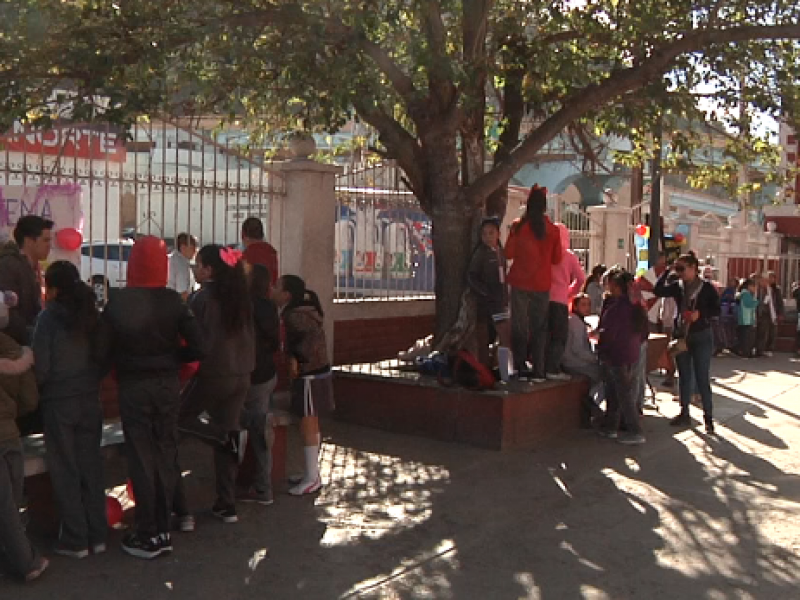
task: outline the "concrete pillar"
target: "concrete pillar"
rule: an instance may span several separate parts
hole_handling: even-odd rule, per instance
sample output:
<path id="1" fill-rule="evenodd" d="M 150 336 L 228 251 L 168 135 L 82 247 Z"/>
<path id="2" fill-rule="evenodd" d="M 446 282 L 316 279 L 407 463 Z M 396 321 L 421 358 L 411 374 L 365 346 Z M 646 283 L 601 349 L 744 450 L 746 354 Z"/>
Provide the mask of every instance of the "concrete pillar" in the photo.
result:
<path id="1" fill-rule="evenodd" d="M 335 175 L 341 171 L 340 167 L 321 164 L 309 159 L 295 159 L 274 165 L 282 174 L 285 184 L 285 195 L 272 201 L 281 203 L 274 214 L 279 225 L 273 223 L 272 229 L 280 227 L 281 251 L 281 273 L 297 275 L 305 280 L 307 287 L 317 293 L 325 313 L 325 329 L 330 360 L 333 361 L 333 315 L 335 240 L 335 212 L 336 208 Z"/>
<path id="2" fill-rule="evenodd" d="M 628 255 L 631 250 L 630 246 L 631 234 L 630 228 L 631 210 L 625 207 L 609 206 L 594 206 L 586 209 L 592 220 L 592 230 L 599 229 L 597 235 L 593 234 L 590 240 L 590 254 L 592 262 L 597 263 L 601 262 L 609 266 L 617 264 L 627 266 L 628 262 Z"/>

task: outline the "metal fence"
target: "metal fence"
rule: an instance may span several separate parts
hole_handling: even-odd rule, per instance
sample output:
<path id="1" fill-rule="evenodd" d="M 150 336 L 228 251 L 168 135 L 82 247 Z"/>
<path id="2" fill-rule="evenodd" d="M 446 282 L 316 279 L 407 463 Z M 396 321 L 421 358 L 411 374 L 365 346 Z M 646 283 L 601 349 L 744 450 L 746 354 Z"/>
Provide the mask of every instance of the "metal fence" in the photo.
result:
<path id="1" fill-rule="evenodd" d="M 432 298 L 434 294 L 434 267 L 430 220 L 423 212 L 416 197 L 404 187 L 399 168 L 391 161 L 372 165 L 362 164 L 346 167 L 343 173 L 337 176 L 336 185 L 335 284 L 334 301 L 392 300 L 422 298 Z"/>
<path id="2" fill-rule="evenodd" d="M 724 286 L 731 280 L 740 280 L 754 274 L 765 274 L 769 272 L 775 273 L 784 300 L 791 299 L 793 286 L 800 282 L 800 254 L 787 254 L 777 255 L 750 253 L 723 253 L 713 252 L 703 257 L 703 263 L 711 265 L 714 269 L 714 277 Z"/>
<path id="3" fill-rule="evenodd" d="M 248 216 L 260 217 L 270 232 L 270 200 L 277 194 L 284 194 L 282 181 L 258 155 L 245 150 L 245 132 L 228 130 L 212 134 L 210 130 L 164 121 L 143 122 L 125 131 L 106 125 L 70 125 L 51 130 L 31 130 L 18 126 L 0 138 L 0 238 L 8 239 L 18 218 L 31 213 L 55 220 L 56 238 L 60 229 L 74 228 L 82 233 L 83 243 L 79 249 L 67 250 L 57 244 L 49 260 L 67 258 L 80 263 L 83 278 L 92 282 L 99 294 L 125 284 L 129 251 L 136 237 L 149 234 L 163 238 L 170 247 L 181 231 L 195 235 L 201 244 L 212 243 L 227 245 L 239 244 L 241 223 Z M 269 240 L 280 250 L 282 240 Z"/>

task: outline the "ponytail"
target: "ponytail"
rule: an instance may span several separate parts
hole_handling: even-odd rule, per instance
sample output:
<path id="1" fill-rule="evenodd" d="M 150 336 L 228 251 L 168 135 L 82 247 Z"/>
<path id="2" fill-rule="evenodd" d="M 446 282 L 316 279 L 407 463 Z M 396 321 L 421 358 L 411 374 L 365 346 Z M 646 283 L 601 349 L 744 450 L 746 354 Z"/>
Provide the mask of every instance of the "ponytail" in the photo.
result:
<path id="1" fill-rule="evenodd" d="M 95 292 L 81 279 L 77 268 L 72 262 L 62 260 L 52 263 L 47 269 L 45 275 L 45 286 L 50 289 L 55 289 L 57 293 L 55 302 L 67 310 L 69 317 L 66 321 L 67 329 L 81 329 L 86 332 L 90 332 L 95 328 L 98 318 Z"/>
<path id="2" fill-rule="evenodd" d="M 311 306 L 319 313 L 321 317 L 325 316 L 318 296 L 314 291 L 307 288 L 304 280 L 296 275 L 283 275 L 281 278 L 282 289 L 290 295 L 290 300 L 287 304 L 284 310 L 291 310 L 303 306 Z"/>
<path id="3" fill-rule="evenodd" d="M 546 231 L 545 214 L 547 207 L 547 189 L 539 187 L 538 184 L 532 187 L 528 197 L 527 203 L 525 220 L 527 221 L 536 239 L 543 240 L 546 236 Z"/>

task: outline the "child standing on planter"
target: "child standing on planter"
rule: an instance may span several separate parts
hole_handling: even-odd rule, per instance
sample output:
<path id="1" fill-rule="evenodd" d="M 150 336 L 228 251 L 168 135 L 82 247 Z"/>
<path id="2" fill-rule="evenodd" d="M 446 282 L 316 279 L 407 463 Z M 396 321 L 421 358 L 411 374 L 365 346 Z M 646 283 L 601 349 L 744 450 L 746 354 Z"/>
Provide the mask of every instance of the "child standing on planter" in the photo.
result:
<path id="1" fill-rule="evenodd" d="M 45 274 L 47 306 L 39 316 L 33 336 L 33 347 L 36 359 L 35 371 L 39 386 L 46 447 L 46 460 L 61 519 L 59 538 L 54 553 L 75 558 L 85 558 L 91 550 L 95 555 L 106 551 L 107 526 L 101 446 L 103 415 L 100 399 L 101 366 L 96 359 L 96 337 L 98 330 L 98 316 L 95 294 L 81 279 L 77 268 L 69 261 L 57 261 L 50 265 Z"/>
<path id="2" fill-rule="evenodd" d="M 295 275 L 283 275 L 273 289 L 272 298 L 281 309 L 286 335 L 285 351 L 290 360 L 291 382 L 291 402 L 292 412 L 301 419 L 300 428 L 304 445 L 305 475 L 300 482 L 289 490 L 290 494 L 298 496 L 317 492 L 322 486 L 318 463 L 320 443 L 319 416 L 334 410 L 334 404 L 330 362 L 328 358 L 326 341 L 323 325 L 323 311 L 316 293 L 307 289 L 304 281 Z"/>
<path id="3" fill-rule="evenodd" d="M 489 354 L 489 346 L 499 336 L 501 350 L 497 353 L 502 374 L 507 375 L 508 351 L 510 343 L 510 317 L 508 303 L 508 288 L 506 280 L 507 266 L 500 239 L 500 224 L 496 218 L 486 218 L 481 225 L 481 241 L 473 253 L 468 272 L 468 285 L 477 298 L 477 327 L 478 359 L 491 370 L 493 368 Z M 500 355 L 504 356 L 505 360 L 501 359 Z"/>

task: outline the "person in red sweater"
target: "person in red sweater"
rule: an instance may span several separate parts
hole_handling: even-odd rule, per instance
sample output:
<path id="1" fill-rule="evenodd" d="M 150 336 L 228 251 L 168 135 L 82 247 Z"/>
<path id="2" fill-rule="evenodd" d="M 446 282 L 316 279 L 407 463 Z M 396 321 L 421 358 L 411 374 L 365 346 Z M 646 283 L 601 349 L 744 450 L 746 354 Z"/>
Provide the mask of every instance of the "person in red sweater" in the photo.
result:
<path id="1" fill-rule="evenodd" d="M 508 278 L 511 289 L 512 342 L 515 367 L 521 379 L 531 379 L 536 383 L 545 381 L 545 355 L 547 335 L 547 319 L 552 279 L 552 267 L 561 263 L 563 253 L 559 231 L 546 215 L 547 201 L 547 189 L 534 185 L 529 194 L 525 216 L 515 221 L 512 225 L 505 249 L 507 259 L 513 261 Z M 526 365 L 529 347 L 532 371 L 528 371 Z"/>
<path id="2" fill-rule="evenodd" d="M 258 264 L 265 266 L 269 271 L 272 278 L 270 283 L 274 286 L 277 281 L 279 274 L 278 254 L 275 248 L 265 240 L 264 226 L 262 221 L 256 217 L 248 217 L 242 224 L 241 232 L 242 246 L 244 247 L 243 258 L 249 265 Z"/>

